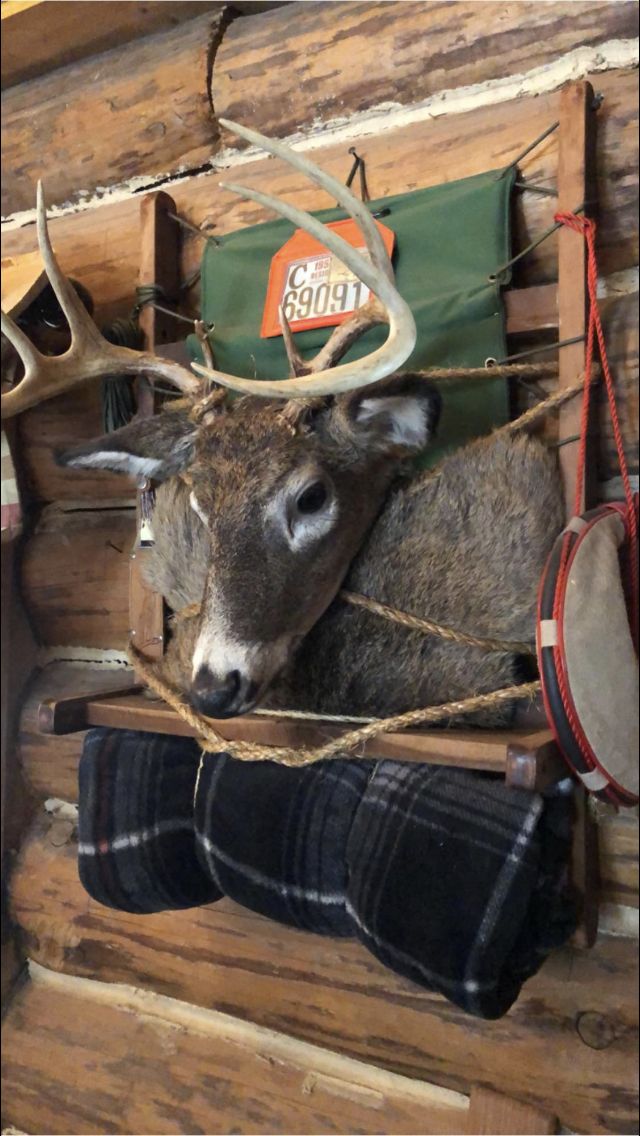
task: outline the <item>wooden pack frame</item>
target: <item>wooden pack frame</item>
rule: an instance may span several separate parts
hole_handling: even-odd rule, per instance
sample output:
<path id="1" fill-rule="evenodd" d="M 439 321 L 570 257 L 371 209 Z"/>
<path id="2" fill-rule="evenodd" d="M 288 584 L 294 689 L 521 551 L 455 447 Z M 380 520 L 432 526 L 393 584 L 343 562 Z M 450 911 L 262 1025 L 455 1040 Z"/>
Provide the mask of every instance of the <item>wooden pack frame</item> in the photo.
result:
<path id="1" fill-rule="evenodd" d="M 503 774 L 511 786 L 532 791 L 540 790 L 568 773 L 549 727 L 529 729 L 484 730 L 436 729 L 381 734 L 364 745 L 359 756 L 449 765 Z M 583 374 L 587 311 L 586 246 L 564 227 L 558 233 L 558 283 L 504 292 L 507 335 L 523 335 L 557 328 L 559 342 L 572 341 L 559 350 L 559 388 L 574 386 Z M 44 701 L 39 707 L 39 727 L 43 733 L 65 734 L 100 726 L 196 737 L 196 731 L 165 703 L 148 700 L 136 676 L 102 692 Z M 559 212 L 594 207 L 595 102 L 592 88 L 588 82 L 572 82 L 563 88 L 560 98 L 557 188 Z M 162 191 L 142 199 L 140 282 L 155 281 L 170 296 L 177 294 L 178 252 L 174 202 Z M 344 732 L 343 727 L 320 720 L 297 720 L 252 714 L 240 718 L 215 721 L 215 730 L 224 738 L 292 748 L 313 748 Z M 131 555 L 130 592 L 130 625 L 133 642 L 150 662 L 162 656 L 164 641 L 164 606 L 162 597 L 148 589 L 143 574 L 145 550 L 137 540 Z M 584 789 L 576 788 L 578 817 L 575 829 L 573 875 L 584 901 L 580 939 L 586 945 L 593 945 L 597 931 L 597 829 L 589 811 Z M 171 337 L 170 318 L 148 305 L 140 316 L 147 351 L 167 344 Z M 567 519 L 573 512 L 579 446 L 568 444 L 559 448 Z M 581 399 L 569 400 L 559 411 L 559 437 L 569 440 L 579 434 Z M 139 402 L 143 414 L 153 414 L 153 396 L 140 379 Z M 588 481 L 584 491 L 583 510 L 592 504 Z"/>

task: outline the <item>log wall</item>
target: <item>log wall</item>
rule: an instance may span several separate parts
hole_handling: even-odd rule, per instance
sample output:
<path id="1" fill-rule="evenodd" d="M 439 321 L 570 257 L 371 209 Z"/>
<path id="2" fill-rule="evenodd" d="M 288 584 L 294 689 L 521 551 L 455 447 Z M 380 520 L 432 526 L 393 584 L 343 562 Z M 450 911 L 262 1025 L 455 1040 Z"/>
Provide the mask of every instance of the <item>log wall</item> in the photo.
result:
<path id="1" fill-rule="evenodd" d="M 86 897 L 76 878 L 73 824 L 44 817 L 41 802 L 54 797 L 74 804 L 82 735 L 54 738 L 38 733 L 35 711 L 40 698 L 103 687 L 127 642 L 129 557 L 135 529 L 132 482 L 100 471 L 69 472 L 55 466 L 54 450 L 102 431 L 99 390 L 90 386 L 32 408 L 17 423 L 32 526 L 22 554 L 21 592 L 40 645 L 42 666 L 23 704 L 17 757 L 41 813 L 24 844 L 11 886 L 11 908 L 29 955 L 68 984 L 28 983 L 6 1019 L 12 1055 L 3 1070 L 8 1122 L 27 1131 L 317 1131 L 447 1131 L 418 1123 L 404 1096 L 336 1073 L 347 1111 L 312 1083 L 283 1070 L 275 1095 L 262 1088 L 251 1051 L 231 1059 L 221 1040 L 210 1050 L 188 1031 L 179 1039 L 171 1009 L 161 1028 L 80 983 L 85 978 L 122 983 L 313 1043 L 337 1057 L 466 1095 L 478 1082 L 555 1115 L 572 1132 L 637 1132 L 637 1014 L 632 995 L 637 947 L 632 940 L 603 935 L 593 952 L 560 951 L 531 983 L 507 1018 L 495 1024 L 472 1021 L 441 1000 L 393 977 L 355 944 L 331 942 L 277 926 L 229 904 L 145 918 L 104 911 Z M 327 197 L 278 161 L 248 152 L 217 121 L 225 116 L 301 143 L 329 172 L 346 179 L 352 144 L 366 158 L 369 190 L 377 198 L 505 166 L 557 117 L 559 89 L 569 78 L 589 78 L 602 100 L 598 116 L 598 246 L 603 306 L 628 458 L 638 471 L 637 6 L 630 0 L 500 3 L 365 3 L 219 4 L 182 5 L 178 26 L 154 23 L 143 33 L 87 45 L 72 58 L 50 53 L 31 78 L 3 69 L 3 256 L 34 250 L 34 182 L 42 176 L 53 215 L 50 234 L 65 271 L 91 289 L 100 324 L 130 313 L 138 280 L 140 195 L 161 185 L 172 195 L 179 213 L 197 226 L 209 221 L 220 234 L 267 219 L 265 210 L 228 194 L 218 183 L 233 178 L 311 209 L 327 205 Z M 613 925 L 628 929 L 638 917 L 638 817 L 605 819 L 601 828 L 602 899 Z M 522 248 L 553 221 L 554 200 L 522 192 L 514 204 L 514 242 Z M 519 288 L 556 279 L 557 244 L 550 238 L 519 265 L 514 283 Z M 525 180 L 552 187 L 558 159 L 554 134 L 520 163 Z M 607 415 L 601 411 L 598 479 L 603 483 L 618 473 Z M 180 269 L 185 282 L 200 262 L 202 244 L 183 232 Z M 182 312 L 198 312 L 198 285 L 184 292 Z M 509 1131 L 550 1131 L 539 1114 Z M 97 1021 L 110 1060 L 86 1040 Z M 151 1086 L 143 1098 L 129 1102 L 132 1080 Z M 167 6 L 149 4 L 149 18 L 160 19 Z M 156 1078 L 163 1054 L 168 1055 L 166 1080 Z"/>

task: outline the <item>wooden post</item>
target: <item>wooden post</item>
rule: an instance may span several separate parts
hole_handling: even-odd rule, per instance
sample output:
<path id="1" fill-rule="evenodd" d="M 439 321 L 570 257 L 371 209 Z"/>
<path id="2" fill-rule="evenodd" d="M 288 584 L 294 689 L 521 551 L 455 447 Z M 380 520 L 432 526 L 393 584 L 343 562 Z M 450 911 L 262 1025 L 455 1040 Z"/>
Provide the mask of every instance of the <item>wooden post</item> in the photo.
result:
<path id="1" fill-rule="evenodd" d="M 571 82 L 561 91 L 558 181 L 558 207 L 560 211 L 575 211 L 582 204 L 586 216 L 592 211 L 594 178 L 595 124 L 594 91 L 588 82 Z M 583 786 L 576 788 L 577 815 L 574 822 L 573 879 L 583 898 L 582 920 L 574 938 L 577 945 L 591 947 L 597 938 L 599 889 L 598 868 L 598 831 Z M 588 308 L 586 241 L 564 226 L 559 232 L 558 296 L 560 341 L 579 336 L 586 337 Z M 565 513 L 568 521 L 574 514 L 579 450 L 579 440 L 574 440 L 560 447 L 560 459 L 565 495 Z M 584 371 L 586 339 L 559 349 L 559 388 L 576 384 Z M 573 438 L 580 433 L 582 400 L 576 396 L 561 409 L 559 417 L 559 439 Z M 589 472 L 595 466 L 589 459 L 589 444 L 587 450 L 587 465 L 578 512 L 582 513 L 594 503 L 592 479 Z"/>
<path id="2" fill-rule="evenodd" d="M 560 94 L 560 117 L 558 176 L 558 211 L 574 211 L 583 205 L 585 214 L 589 215 L 593 178 L 593 155 L 595 136 L 594 92 L 590 84 L 582 81 L 568 83 Z M 587 255 L 586 242 L 574 232 L 563 226 L 558 233 L 558 300 L 560 341 L 587 335 Z M 579 443 L 576 439 L 560 447 L 560 460 L 565 492 L 566 519 L 570 519 L 574 511 Z M 561 348 L 559 354 L 559 387 L 568 387 L 578 382 L 584 371 L 585 340 Z M 559 415 L 559 440 L 575 437 L 580 432 L 581 414 L 581 399 L 577 397 L 568 402 Z M 579 512 L 589 507 L 591 491 L 587 484 Z"/>
<path id="3" fill-rule="evenodd" d="M 140 268 L 139 277 L 140 285 L 158 285 L 164 294 L 162 300 L 163 306 L 174 306 L 177 300 L 179 283 L 179 234 L 176 222 L 168 215 L 176 210 L 172 197 L 163 192 L 146 195 L 142 200 L 140 217 L 141 235 Z M 143 574 L 144 558 L 149 552 L 140 542 L 142 494 L 139 490 L 137 502 L 137 526 L 135 546 L 131 554 L 130 587 L 130 632 L 134 646 L 150 660 L 161 658 L 164 649 L 163 597 L 148 587 Z M 144 338 L 144 350 L 154 352 L 175 337 L 175 325 L 170 316 L 158 311 L 149 304 L 141 310 L 139 322 Z M 137 379 L 136 391 L 139 417 L 148 417 L 154 413 L 154 392 L 152 386 L 145 378 Z"/>

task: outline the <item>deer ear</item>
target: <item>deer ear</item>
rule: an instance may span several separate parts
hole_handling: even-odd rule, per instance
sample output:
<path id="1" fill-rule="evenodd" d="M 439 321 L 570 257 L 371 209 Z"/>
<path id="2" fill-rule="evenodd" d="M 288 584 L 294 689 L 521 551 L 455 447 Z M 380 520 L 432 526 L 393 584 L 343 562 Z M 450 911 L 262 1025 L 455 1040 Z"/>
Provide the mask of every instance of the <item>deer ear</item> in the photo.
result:
<path id="1" fill-rule="evenodd" d="M 347 399 L 344 409 L 350 421 L 352 431 L 359 436 L 366 447 L 384 453 L 411 453 L 423 449 L 435 434 L 441 411 L 441 396 L 435 387 L 419 375 L 407 373 L 383 381 L 357 391 Z"/>
<path id="2" fill-rule="evenodd" d="M 198 427 L 190 420 L 187 409 L 165 411 L 148 419 L 137 419 L 116 431 L 70 449 L 56 453 L 56 461 L 61 466 L 79 469 L 103 469 L 126 473 L 135 477 L 145 476 L 161 481 L 179 472 L 189 465 L 193 459 L 195 438 Z"/>

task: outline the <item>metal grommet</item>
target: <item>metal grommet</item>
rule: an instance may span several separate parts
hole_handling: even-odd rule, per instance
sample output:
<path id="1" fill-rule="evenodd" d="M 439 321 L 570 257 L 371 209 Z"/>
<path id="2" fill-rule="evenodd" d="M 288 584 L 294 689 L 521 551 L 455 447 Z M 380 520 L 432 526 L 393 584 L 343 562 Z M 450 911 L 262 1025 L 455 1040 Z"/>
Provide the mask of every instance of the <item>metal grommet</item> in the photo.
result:
<path id="1" fill-rule="evenodd" d="M 488 277 L 489 282 L 496 282 L 498 278 L 497 273 L 490 273 Z"/>
<path id="2" fill-rule="evenodd" d="M 487 370 L 498 365 L 497 360 L 493 357 L 487 357 L 484 362 L 484 366 Z"/>

